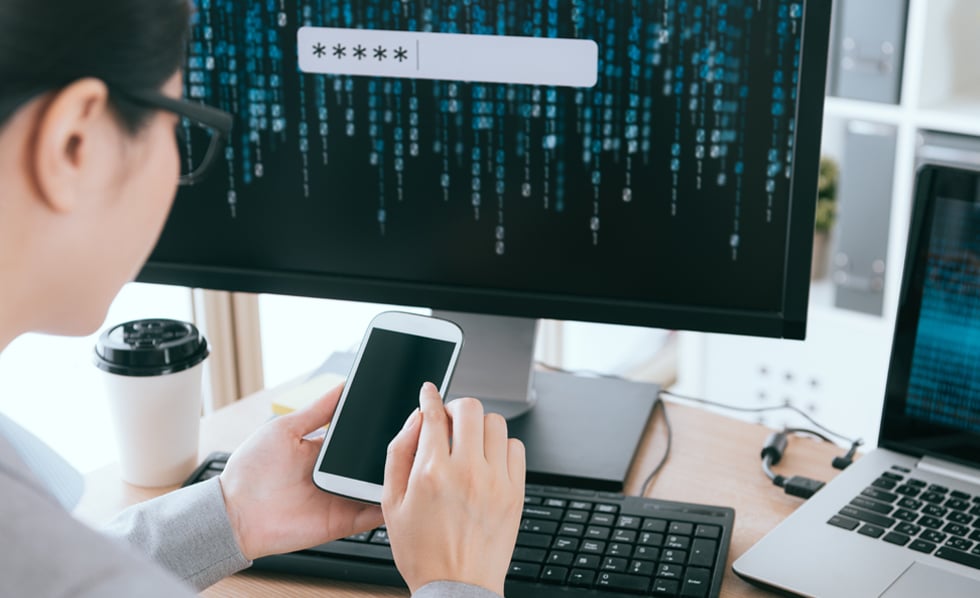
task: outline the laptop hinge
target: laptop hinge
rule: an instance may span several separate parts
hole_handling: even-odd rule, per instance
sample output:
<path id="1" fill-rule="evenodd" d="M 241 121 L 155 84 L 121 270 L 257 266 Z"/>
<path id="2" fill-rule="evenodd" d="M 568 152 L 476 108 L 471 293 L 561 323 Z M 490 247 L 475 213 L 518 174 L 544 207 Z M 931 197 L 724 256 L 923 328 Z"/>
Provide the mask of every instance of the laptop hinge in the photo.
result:
<path id="1" fill-rule="evenodd" d="M 956 464 L 928 457 L 924 457 L 917 463 L 917 468 L 919 469 L 953 478 L 973 484 L 980 485 L 980 475 L 975 468 Z"/>

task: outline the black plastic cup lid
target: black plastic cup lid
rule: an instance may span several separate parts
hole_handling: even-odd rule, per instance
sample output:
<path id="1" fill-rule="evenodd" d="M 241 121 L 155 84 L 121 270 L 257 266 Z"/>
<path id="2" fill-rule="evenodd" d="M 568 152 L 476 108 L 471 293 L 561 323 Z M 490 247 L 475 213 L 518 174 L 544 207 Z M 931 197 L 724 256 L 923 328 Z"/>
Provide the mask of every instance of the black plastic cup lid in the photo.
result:
<path id="1" fill-rule="evenodd" d="M 175 373 L 192 368 L 202 362 L 209 354 L 207 341 L 193 324 L 169 319 L 146 319 L 124 323 L 110 328 L 101 335 L 95 349 L 95 364 L 99 369 L 114 374 L 128 376 L 156 376 Z"/>

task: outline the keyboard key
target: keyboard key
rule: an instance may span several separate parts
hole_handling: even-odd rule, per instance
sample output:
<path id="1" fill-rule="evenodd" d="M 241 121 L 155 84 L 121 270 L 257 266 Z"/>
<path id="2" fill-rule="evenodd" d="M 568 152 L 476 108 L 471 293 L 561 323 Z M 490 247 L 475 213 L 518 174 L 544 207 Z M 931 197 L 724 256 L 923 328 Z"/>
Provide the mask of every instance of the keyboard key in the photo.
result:
<path id="1" fill-rule="evenodd" d="M 642 559 L 654 561 L 659 560 L 660 554 L 660 550 L 661 549 L 647 546 L 637 546 L 634 551 L 633 556 L 637 559 Z"/>
<path id="2" fill-rule="evenodd" d="M 693 534 L 693 524 L 684 522 L 671 522 L 669 527 L 669 531 L 671 534 L 682 535 L 689 535 Z"/>
<path id="3" fill-rule="evenodd" d="M 970 530 L 965 526 L 959 524 L 953 523 L 948 523 L 943 529 L 944 532 L 960 537 L 964 537 L 968 534 Z"/>
<path id="4" fill-rule="evenodd" d="M 716 541 L 700 538 L 696 538 L 692 544 L 688 564 L 692 566 L 705 567 L 710 567 L 714 564 L 715 556 L 717 552 L 718 543 Z"/>
<path id="5" fill-rule="evenodd" d="M 689 550 L 691 539 L 686 536 L 677 536 L 671 535 L 666 538 L 664 542 L 663 548 L 685 550 Z"/>
<path id="6" fill-rule="evenodd" d="M 895 502 L 898 498 L 898 495 L 875 487 L 867 487 L 861 494 L 867 497 L 884 502 L 889 503 Z"/>
<path id="7" fill-rule="evenodd" d="M 720 538 L 721 532 L 721 527 L 710 525 L 698 525 L 695 530 L 695 537 L 712 539 L 716 540 Z"/>
<path id="8" fill-rule="evenodd" d="M 839 514 L 868 523 L 870 523 L 887 529 L 893 526 L 897 522 L 893 519 L 867 510 L 858 508 L 849 505 L 844 507 L 840 510 Z"/>
<path id="9" fill-rule="evenodd" d="M 904 522 L 896 525 L 895 531 L 902 534 L 906 534 L 910 536 L 915 536 L 921 531 L 921 527 L 908 522 Z"/>
<path id="10" fill-rule="evenodd" d="M 881 474 L 881 477 L 897 481 L 902 481 L 904 478 L 904 476 L 891 472 L 887 471 Z"/>
<path id="11" fill-rule="evenodd" d="M 591 511 L 594 505 L 593 503 L 585 501 L 571 501 L 568 506 L 569 510 Z"/>
<path id="12" fill-rule="evenodd" d="M 557 508 L 564 509 L 567 505 L 567 501 L 563 499 L 552 498 L 544 499 L 544 506 Z"/>
<path id="13" fill-rule="evenodd" d="M 581 524 L 563 523 L 559 529 L 558 534 L 565 536 L 576 537 L 580 537 L 584 534 L 585 526 Z"/>
<path id="14" fill-rule="evenodd" d="M 967 525 L 973 521 L 973 517 L 963 512 L 959 511 L 951 511 L 947 516 L 947 520 L 956 523 L 963 525 Z"/>
<path id="15" fill-rule="evenodd" d="M 667 529 L 667 521 L 659 519 L 644 519 L 641 530 L 646 532 L 665 533 Z"/>
<path id="16" fill-rule="evenodd" d="M 906 522 L 911 522 L 916 520 L 920 516 L 917 512 L 905 509 L 898 509 L 891 515 L 896 519 Z"/>
<path id="17" fill-rule="evenodd" d="M 872 486 L 882 489 L 887 490 L 893 490 L 897 485 L 896 481 L 890 479 L 884 478 L 880 478 L 872 482 Z"/>
<path id="18" fill-rule="evenodd" d="M 904 509 L 917 510 L 921 508 L 924 503 L 920 500 L 915 499 L 907 497 L 899 500 L 898 506 Z"/>
<path id="19" fill-rule="evenodd" d="M 615 522 L 615 516 L 610 514 L 598 513 L 594 513 L 591 518 L 589 523 L 593 525 L 607 526 L 612 527 Z"/>
<path id="20" fill-rule="evenodd" d="M 527 532 L 519 532 L 516 544 L 519 546 L 523 546 L 541 548 L 548 548 L 551 544 L 551 537 L 550 535 Z"/>
<path id="21" fill-rule="evenodd" d="M 971 495 L 967 493 L 958 490 L 954 490 L 950 492 L 950 496 L 954 498 L 963 500 L 968 502 L 971 498 Z"/>
<path id="22" fill-rule="evenodd" d="M 915 498 L 921 491 L 920 489 L 910 485 L 904 484 L 905 485 L 898 486 L 895 490 L 896 493 L 906 497 Z"/>
<path id="23" fill-rule="evenodd" d="M 514 549 L 512 560 L 530 563 L 543 563 L 547 555 L 546 551 L 542 549 L 521 547 L 519 546 Z"/>
<path id="24" fill-rule="evenodd" d="M 616 529 L 612 534 L 611 539 L 617 542 L 634 543 L 637 537 L 637 532 L 629 530 Z"/>
<path id="25" fill-rule="evenodd" d="M 859 534 L 874 538 L 879 538 L 885 533 L 885 529 L 871 524 L 864 524 L 858 531 Z"/>
<path id="26" fill-rule="evenodd" d="M 649 586 L 649 578 L 609 572 L 600 573 L 596 582 L 596 587 L 635 593 L 645 593 Z"/>
<path id="27" fill-rule="evenodd" d="M 679 565 L 661 563 L 657 569 L 657 577 L 668 579 L 680 579 L 683 572 L 683 567 Z"/>
<path id="28" fill-rule="evenodd" d="M 651 590 L 651 594 L 655 596 L 677 596 L 680 589 L 680 582 L 675 580 L 660 578 L 654 580 Z"/>
<path id="29" fill-rule="evenodd" d="M 665 563 L 677 564 L 684 565 L 687 559 L 687 551 L 668 549 L 662 552 L 660 562 Z"/>
<path id="30" fill-rule="evenodd" d="M 974 516 L 980 517 L 980 505 L 978 505 L 970 509 L 969 513 Z"/>
<path id="31" fill-rule="evenodd" d="M 664 534 L 644 532 L 638 536 L 638 543 L 643 545 L 659 547 L 663 545 L 664 539 Z"/>
<path id="32" fill-rule="evenodd" d="M 599 513 L 613 514 L 614 515 L 619 512 L 619 506 L 614 504 L 597 504 L 594 510 Z"/>
<path id="33" fill-rule="evenodd" d="M 611 532 L 611 529 L 607 527 L 595 526 L 589 526 L 585 532 L 585 537 L 590 539 L 599 540 L 608 540 Z"/>
<path id="34" fill-rule="evenodd" d="M 597 541 L 585 540 L 587 541 L 583 541 L 581 546 L 580 551 L 584 553 L 603 554 L 605 551 L 606 543 Z"/>
<path id="35" fill-rule="evenodd" d="M 562 551 L 552 551 L 548 556 L 547 561 L 547 565 L 568 566 L 572 565 L 574 558 L 574 554 Z"/>
<path id="36" fill-rule="evenodd" d="M 919 525 L 933 529 L 939 529 L 943 523 L 941 519 L 927 515 L 923 515 L 917 522 Z"/>
<path id="37" fill-rule="evenodd" d="M 626 543 L 611 543 L 607 550 L 607 556 L 617 556 L 630 557 L 633 549 L 633 545 Z"/>
<path id="38" fill-rule="evenodd" d="M 601 567 L 602 571 L 608 571 L 621 573 L 626 571 L 629 563 L 627 559 L 611 557 L 608 557 L 603 560 Z"/>
<path id="39" fill-rule="evenodd" d="M 958 511 L 965 511 L 970 507 L 969 502 L 958 498 L 951 498 L 944 503 L 945 506 L 951 509 Z"/>
<path id="40" fill-rule="evenodd" d="M 946 534 L 941 533 L 933 530 L 927 530 L 921 534 L 920 539 L 930 542 L 934 543 L 939 544 L 945 541 L 947 537 Z"/>
<path id="41" fill-rule="evenodd" d="M 366 531 L 368 532 L 363 532 L 346 537 L 345 540 L 357 542 L 365 542 L 369 541 L 372 531 Z"/>
<path id="42" fill-rule="evenodd" d="M 531 505 L 524 507 L 523 514 L 525 518 L 534 519 L 543 519 L 559 521 L 562 517 L 562 509 Z"/>
<path id="43" fill-rule="evenodd" d="M 386 530 L 377 529 L 379 530 L 375 530 L 369 542 L 375 544 L 390 545 L 390 541 Z"/>
<path id="44" fill-rule="evenodd" d="M 653 577 L 657 564 L 651 561 L 635 560 L 630 563 L 630 565 L 627 572 L 633 575 L 640 575 L 648 577 Z"/>
<path id="45" fill-rule="evenodd" d="M 947 547 L 966 552 L 970 550 L 973 546 L 973 542 L 959 537 L 956 537 L 948 539 L 945 545 Z"/>
<path id="46" fill-rule="evenodd" d="M 541 505 L 543 502 L 543 497 L 537 496 L 525 495 L 524 504 L 527 505 Z"/>
<path id="47" fill-rule="evenodd" d="M 910 536 L 899 532 L 892 531 L 884 535 L 883 540 L 890 543 L 903 546 L 910 541 Z"/>
<path id="48" fill-rule="evenodd" d="M 932 491 L 927 491 L 920 495 L 920 499 L 927 502 L 937 504 L 941 504 L 945 499 L 945 495 Z"/>
<path id="49" fill-rule="evenodd" d="M 925 488 L 927 484 L 923 481 L 918 479 L 912 478 L 910 478 L 906 483 L 913 486 L 921 488 Z"/>
<path id="50" fill-rule="evenodd" d="M 581 554 L 577 555 L 573 563 L 573 566 L 578 569 L 598 569 L 602 559 L 597 555 L 585 555 Z"/>
<path id="51" fill-rule="evenodd" d="M 945 494 L 949 492 L 948 488 L 937 484 L 933 484 L 928 487 L 929 491 L 942 494 Z"/>
<path id="52" fill-rule="evenodd" d="M 575 523 L 584 523 L 588 522 L 589 517 L 589 513 L 585 511 L 571 510 L 566 513 L 564 518 L 566 522 Z"/>
<path id="53" fill-rule="evenodd" d="M 528 532 L 541 533 L 552 535 L 555 533 L 558 528 L 558 523 L 554 521 L 548 521 L 528 519 L 523 519 L 519 530 Z"/>
<path id="54" fill-rule="evenodd" d="M 638 530 L 642 522 L 641 517 L 631 516 L 620 516 L 616 522 L 616 527 L 619 528 L 634 530 Z"/>
<path id="55" fill-rule="evenodd" d="M 701 568 L 689 567 L 685 573 L 680 594 L 681 598 L 705 598 L 708 594 L 710 586 L 710 570 Z"/>
<path id="56" fill-rule="evenodd" d="M 980 528 L 979 528 L 972 531 L 969 537 L 972 541 L 980 542 Z"/>
<path id="57" fill-rule="evenodd" d="M 887 515 L 894 509 L 891 505 L 867 498 L 858 496 L 850 502 L 854 506 L 872 511 L 880 514 Z"/>
<path id="58" fill-rule="evenodd" d="M 540 576 L 540 581 L 546 583 L 563 584 L 567 578 L 568 570 L 566 567 L 556 566 L 549 566 L 544 568 L 544 569 Z"/>
<path id="59" fill-rule="evenodd" d="M 513 579 L 518 579 L 532 581 L 536 581 L 540 573 L 541 569 L 541 565 L 512 561 L 507 576 Z"/>
<path id="60" fill-rule="evenodd" d="M 581 587 L 591 587 L 595 578 L 595 572 L 581 569 L 573 569 L 570 574 L 568 579 L 568 583 L 570 586 Z"/>
<path id="61" fill-rule="evenodd" d="M 936 544 L 923 540 L 919 539 L 914 541 L 908 545 L 909 548 L 916 551 L 928 554 L 932 553 L 936 548 Z"/>
<path id="62" fill-rule="evenodd" d="M 947 547 L 942 547 L 935 552 L 935 556 L 947 560 L 954 562 L 976 569 L 980 569 L 980 556 L 973 555 Z"/>
<path id="63" fill-rule="evenodd" d="M 553 542 L 552 548 L 560 550 L 571 551 L 573 552 L 579 549 L 579 540 L 574 538 L 559 537 Z"/>
<path id="64" fill-rule="evenodd" d="M 928 504 L 922 509 L 922 513 L 934 517 L 940 518 L 944 517 L 949 510 L 945 508 L 936 504 Z"/>
<path id="65" fill-rule="evenodd" d="M 827 523 L 846 530 L 851 531 L 858 527 L 861 524 L 856 520 L 839 515 L 834 515 L 829 519 Z"/>

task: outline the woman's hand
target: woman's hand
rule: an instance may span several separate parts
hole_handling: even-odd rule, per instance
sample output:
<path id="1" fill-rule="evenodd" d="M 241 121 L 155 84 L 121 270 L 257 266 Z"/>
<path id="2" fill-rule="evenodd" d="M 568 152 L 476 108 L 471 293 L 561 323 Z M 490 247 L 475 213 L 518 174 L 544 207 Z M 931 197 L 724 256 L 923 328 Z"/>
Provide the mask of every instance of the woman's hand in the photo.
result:
<path id="1" fill-rule="evenodd" d="M 304 549 L 379 526 L 383 522 L 381 508 L 341 498 L 321 491 L 312 483 L 312 473 L 323 439 L 307 440 L 303 438 L 331 421 L 343 387 L 338 386 L 310 407 L 278 418 L 262 426 L 231 456 L 220 478 L 228 514 L 243 554 L 249 561 L 264 556 Z"/>
<path id="2" fill-rule="evenodd" d="M 517 439 L 508 439 L 506 421 L 497 414 L 484 415 L 481 403 L 473 398 L 456 400 L 444 406 L 436 388 L 428 382 L 420 392 L 420 410 L 413 413 L 389 447 L 384 482 L 383 509 L 396 565 L 412 592 L 432 581 L 448 580 L 469 583 L 503 594 L 504 581 L 514 548 L 523 507 L 525 468 L 524 445 Z"/>

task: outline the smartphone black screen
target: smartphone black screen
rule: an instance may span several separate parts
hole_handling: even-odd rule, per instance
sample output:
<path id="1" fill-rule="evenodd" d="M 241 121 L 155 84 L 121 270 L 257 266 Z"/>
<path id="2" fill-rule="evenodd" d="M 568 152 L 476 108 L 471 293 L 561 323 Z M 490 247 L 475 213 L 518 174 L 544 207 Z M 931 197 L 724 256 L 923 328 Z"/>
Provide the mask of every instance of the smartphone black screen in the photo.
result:
<path id="1" fill-rule="evenodd" d="M 377 328 L 371 331 L 360 361 L 352 380 L 343 410 L 332 425 L 334 430 L 320 466 L 322 472 L 378 484 L 382 484 L 388 444 L 400 430 L 408 416 L 418 405 L 419 392 L 423 383 L 429 381 L 439 386 L 445 375 L 455 348 L 451 342 Z"/>

